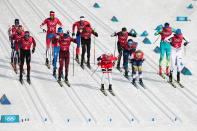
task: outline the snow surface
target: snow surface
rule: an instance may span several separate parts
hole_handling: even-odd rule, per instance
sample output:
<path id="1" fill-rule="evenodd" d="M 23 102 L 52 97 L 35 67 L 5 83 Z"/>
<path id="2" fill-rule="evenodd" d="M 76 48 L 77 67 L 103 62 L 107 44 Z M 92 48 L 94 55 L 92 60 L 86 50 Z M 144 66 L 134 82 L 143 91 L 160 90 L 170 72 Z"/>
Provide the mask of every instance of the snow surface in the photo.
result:
<path id="1" fill-rule="evenodd" d="M 197 19 L 196 9 L 197 1 L 187 0 L 147 0 L 96 0 L 45 0 L 0 0 L 0 13 L 1 17 L 0 22 L 0 83 L 2 83 L 0 87 L 0 96 L 6 94 L 12 104 L 10 105 L 0 105 L 0 115 L 15 114 L 19 114 L 21 120 L 29 118 L 29 120 L 15 124 L 0 124 L 0 131 L 22 130 L 35 131 L 58 131 L 65 130 L 88 131 L 100 130 L 104 131 L 115 130 L 157 131 L 176 130 L 183 131 L 188 130 L 193 131 L 197 131 L 197 83 L 196 70 L 197 60 L 195 56 L 197 51 L 195 44 L 197 41 L 196 37 L 197 31 L 195 30 Z M 54 10 L 57 16 L 64 24 L 64 30 L 71 30 L 72 24 L 79 19 L 79 16 L 84 15 L 88 21 L 90 21 L 100 36 L 95 41 L 96 57 L 108 50 L 114 52 L 115 39 L 109 36 L 115 31 L 119 31 L 125 25 L 129 30 L 134 27 L 139 35 L 146 29 L 149 34 L 149 39 L 153 42 L 158 38 L 153 35 L 155 26 L 168 22 L 175 28 L 182 28 L 185 37 L 191 42 L 183 56 L 183 62 L 192 72 L 193 76 L 181 76 L 182 82 L 187 87 L 184 89 L 179 88 L 175 89 L 157 75 L 159 55 L 154 53 L 153 50 L 159 43 L 159 41 L 152 45 L 145 45 L 140 42 L 144 39 L 140 37 L 134 38 L 139 44 L 139 49 L 144 50 L 146 60 L 143 66 L 143 71 L 144 82 L 148 89 L 137 89 L 114 68 L 113 75 L 113 87 L 116 97 L 109 95 L 106 97 L 99 91 L 101 74 L 98 70 L 92 77 L 91 75 L 96 66 L 93 57 L 94 42 L 92 40 L 91 63 L 94 69 L 90 70 L 86 69 L 82 70 L 78 64 L 74 61 L 74 77 L 73 74 L 73 49 L 76 45 L 70 47 L 71 55 L 69 77 L 72 86 L 70 89 L 66 86 L 60 87 L 52 76 L 52 69 L 50 70 L 44 65 L 45 53 L 45 34 L 41 32 L 39 26 L 48 15 L 50 10 Z M 30 31 L 32 35 L 36 38 L 37 46 L 35 54 L 32 55 L 31 72 L 32 85 L 30 87 L 26 82 L 23 87 L 18 81 L 19 76 L 14 73 L 10 64 L 10 46 L 7 33 L 8 27 L 12 25 L 15 18 L 19 18 L 25 26 L 25 29 Z M 188 16 L 191 21 L 187 22 L 175 22 L 176 16 Z M 115 15 L 119 20 L 119 23 L 114 23 L 109 20 Z M 96 9 L 92 7 L 95 2 L 99 3 L 102 8 Z M 191 2 L 195 8 L 190 10 L 186 8 Z M 155 121 L 151 121 L 154 117 Z"/>

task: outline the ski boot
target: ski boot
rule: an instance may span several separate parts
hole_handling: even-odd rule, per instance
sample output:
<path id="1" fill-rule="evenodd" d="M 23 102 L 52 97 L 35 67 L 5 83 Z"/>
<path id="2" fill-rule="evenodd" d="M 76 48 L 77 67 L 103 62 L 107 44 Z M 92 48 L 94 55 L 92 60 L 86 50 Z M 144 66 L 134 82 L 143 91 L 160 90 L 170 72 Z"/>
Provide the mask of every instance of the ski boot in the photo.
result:
<path id="1" fill-rule="evenodd" d="M 113 85 L 109 84 L 109 89 L 108 89 L 111 93 L 112 91 L 112 86 Z"/>
<path id="2" fill-rule="evenodd" d="M 166 69 L 166 74 L 168 77 L 170 73 L 169 72 L 169 66 L 167 66 Z"/>
<path id="3" fill-rule="evenodd" d="M 177 72 L 177 82 L 180 83 L 180 72 Z"/>
<path id="4" fill-rule="evenodd" d="M 120 64 L 118 63 L 116 68 L 119 70 L 120 70 Z"/>
<path id="5" fill-rule="evenodd" d="M 56 68 L 54 68 L 53 71 L 53 75 L 56 79 Z"/>
<path id="6" fill-rule="evenodd" d="M 125 70 L 125 77 L 129 78 L 128 77 L 128 70 Z"/>
<path id="7" fill-rule="evenodd" d="M 58 80 L 57 81 L 60 86 L 62 87 L 63 85 L 61 81 L 61 75 L 59 73 Z"/>
<path id="8" fill-rule="evenodd" d="M 132 83 L 135 87 L 136 85 L 136 78 L 133 78 Z"/>
<path id="9" fill-rule="evenodd" d="M 75 59 L 77 63 L 81 63 L 79 61 L 79 56 L 77 54 Z"/>
<path id="10" fill-rule="evenodd" d="M 162 68 L 163 67 L 159 66 L 159 75 L 162 75 Z"/>
<path id="11" fill-rule="evenodd" d="M 22 85 L 23 83 L 22 72 L 21 74 L 20 72 L 20 75 L 19 80 Z"/>
<path id="12" fill-rule="evenodd" d="M 104 91 L 104 84 L 101 84 L 101 89 L 99 90 Z"/>
<path id="13" fill-rule="evenodd" d="M 142 86 L 144 86 L 142 79 L 143 78 L 139 78 L 139 84 Z"/>
<path id="14" fill-rule="evenodd" d="M 70 84 L 68 80 L 67 76 L 65 76 L 65 81 L 64 79 L 65 85 L 66 83 L 69 88 L 70 86 Z"/>
<path id="15" fill-rule="evenodd" d="M 90 70 L 91 68 L 91 66 L 89 62 L 87 62 L 87 66 Z"/>
<path id="16" fill-rule="evenodd" d="M 30 75 L 31 74 L 27 74 L 27 81 L 30 85 L 31 84 Z"/>
<path id="17" fill-rule="evenodd" d="M 45 65 L 49 68 L 50 68 L 49 61 L 47 57 L 46 60 Z"/>
<path id="18" fill-rule="evenodd" d="M 170 81 L 172 84 L 172 79 L 173 75 L 172 77 L 173 71 L 170 71 L 169 79 L 169 83 Z"/>

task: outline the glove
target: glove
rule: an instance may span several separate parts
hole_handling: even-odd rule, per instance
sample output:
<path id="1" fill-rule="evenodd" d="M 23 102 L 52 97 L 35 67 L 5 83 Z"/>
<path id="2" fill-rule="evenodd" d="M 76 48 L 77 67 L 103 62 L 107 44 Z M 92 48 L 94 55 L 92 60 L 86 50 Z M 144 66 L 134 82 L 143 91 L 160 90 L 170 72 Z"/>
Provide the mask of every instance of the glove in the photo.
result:
<path id="1" fill-rule="evenodd" d="M 146 59 L 142 59 L 143 63 L 145 60 Z"/>
<path id="2" fill-rule="evenodd" d="M 115 66 L 115 60 L 113 63 L 113 66 Z"/>
<path id="3" fill-rule="evenodd" d="M 133 63 L 134 59 L 132 59 L 131 58 L 130 63 Z"/>
<path id="4" fill-rule="evenodd" d="M 35 51 L 35 48 L 32 49 L 32 55 Z"/>
<path id="5" fill-rule="evenodd" d="M 99 62 L 96 64 L 99 66 L 102 64 Z"/>
<path id="6" fill-rule="evenodd" d="M 188 46 L 186 45 L 190 42 L 184 42 L 184 46 Z"/>
<path id="7" fill-rule="evenodd" d="M 43 29 L 43 32 L 46 32 L 46 29 Z"/>
<path id="8" fill-rule="evenodd" d="M 73 38 L 75 35 L 75 33 L 72 33 Z"/>
<path id="9" fill-rule="evenodd" d="M 98 37 L 98 33 L 96 32 L 95 31 L 95 36 Z"/>
<path id="10" fill-rule="evenodd" d="M 117 34 L 116 33 L 115 31 L 112 35 L 111 33 L 111 37 L 113 37 Z"/>

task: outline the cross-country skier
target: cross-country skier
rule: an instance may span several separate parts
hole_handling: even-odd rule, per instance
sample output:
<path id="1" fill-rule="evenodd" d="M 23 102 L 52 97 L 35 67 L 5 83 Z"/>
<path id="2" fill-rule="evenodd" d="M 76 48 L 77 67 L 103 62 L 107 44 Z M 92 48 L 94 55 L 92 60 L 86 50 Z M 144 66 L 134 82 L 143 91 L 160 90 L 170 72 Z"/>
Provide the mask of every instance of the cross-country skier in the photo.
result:
<path id="1" fill-rule="evenodd" d="M 138 50 L 133 53 L 133 58 L 131 59 L 132 67 L 133 70 L 132 73 L 133 78 L 132 83 L 135 84 L 137 76 L 139 78 L 139 82 L 142 84 L 143 84 L 142 77 L 142 64 L 144 61 L 144 53 L 140 50 Z"/>
<path id="2" fill-rule="evenodd" d="M 45 23 L 47 26 L 46 41 L 46 63 L 45 63 L 48 67 L 49 68 L 50 68 L 49 61 L 50 50 L 50 46 L 52 39 L 56 32 L 56 29 L 57 25 L 61 26 L 62 28 L 62 24 L 59 19 L 55 17 L 55 13 L 54 11 L 50 11 L 50 17 L 44 20 L 44 22 L 40 25 L 41 29 L 43 25 L 44 27 Z M 46 32 L 45 28 L 44 30 L 43 28 L 43 32 Z"/>
<path id="3" fill-rule="evenodd" d="M 181 67 L 182 55 L 181 57 L 182 53 L 182 47 L 183 41 L 185 41 L 184 44 L 185 47 L 189 42 L 184 38 L 182 33 L 181 30 L 182 29 L 177 29 L 176 32 L 173 37 L 169 39 L 169 41 L 171 45 L 171 65 L 170 70 L 169 81 L 172 82 L 173 74 L 173 72 L 176 68 L 177 70 L 177 81 L 180 82 L 180 77 Z"/>
<path id="4" fill-rule="evenodd" d="M 79 60 L 80 48 L 81 38 L 81 34 L 83 30 L 86 26 L 87 25 L 91 26 L 90 22 L 86 21 L 84 16 L 80 16 L 80 20 L 76 22 L 72 25 L 72 35 L 74 38 L 75 34 L 75 26 L 77 29 L 76 38 L 78 42 L 76 50 L 76 60 L 79 64 Z"/>
<path id="5" fill-rule="evenodd" d="M 15 35 L 17 30 L 20 25 L 21 27 L 19 20 L 20 19 L 15 19 L 14 21 L 14 25 L 11 26 L 8 30 L 9 39 L 11 43 L 11 49 L 12 47 L 11 56 L 11 64 L 13 64 L 13 60 L 14 52 L 13 44 L 12 41 L 13 43 L 12 36 L 14 36 Z"/>
<path id="6" fill-rule="evenodd" d="M 106 76 L 107 76 L 109 84 L 109 91 L 112 91 L 112 78 L 111 73 L 112 75 L 112 69 L 115 64 L 115 62 L 117 59 L 117 57 L 115 57 L 110 53 L 105 53 L 107 54 L 102 54 L 101 56 L 97 58 L 98 64 L 98 65 L 102 67 L 101 68 L 103 75 L 102 73 L 101 84 L 101 91 L 104 91 L 104 81 Z"/>
<path id="7" fill-rule="evenodd" d="M 131 56 L 136 50 L 138 43 L 133 41 L 132 39 L 129 39 L 127 43 L 128 44 L 123 45 L 123 65 L 125 72 L 125 76 L 128 77 L 128 71 L 129 73 L 128 69 L 128 65 L 129 57 L 131 57 Z"/>
<path id="8" fill-rule="evenodd" d="M 169 42 L 167 40 L 171 37 L 172 37 L 174 31 L 175 33 L 175 30 L 174 29 L 170 27 L 169 23 L 165 23 L 163 28 L 160 30 L 156 32 L 155 31 L 155 35 L 161 35 L 160 48 L 160 52 L 159 67 L 159 74 L 162 75 L 162 68 L 164 67 L 162 67 L 164 63 L 164 58 L 166 53 L 166 74 L 169 75 L 169 71 L 170 59 L 171 46 Z"/>
<path id="9" fill-rule="evenodd" d="M 31 36 L 30 35 L 29 31 L 25 31 L 25 35 L 24 36 L 21 40 L 20 55 L 20 74 L 19 79 L 22 84 L 23 82 L 23 73 L 22 75 L 23 69 L 24 61 L 26 58 L 27 72 L 27 82 L 30 83 L 31 83 L 30 80 L 30 70 L 31 54 L 31 47 L 33 43 L 32 55 L 35 51 L 36 43 L 33 37 Z"/>
<path id="10" fill-rule="evenodd" d="M 86 25 L 86 26 L 83 30 L 81 34 L 81 44 L 82 48 L 81 63 L 81 67 L 84 68 L 84 64 L 83 66 L 84 60 L 84 56 L 86 52 L 87 49 L 87 64 L 88 68 L 92 68 L 90 66 L 90 57 L 91 41 L 91 34 L 92 34 L 97 37 L 98 37 L 98 33 L 94 30 L 88 25 Z"/>
<path id="11" fill-rule="evenodd" d="M 61 78 L 63 74 L 63 66 L 65 66 L 65 83 L 69 84 L 68 77 L 68 73 L 70 58 L 70 52 L 69 50 L 71 42 L 77 43 L 77 40 L 70 37 L 69 33 L 67 32 L 68 33 L 64 33 L 63 37 L 60 41 L 60 45 L 59 60 L 59 66 L 60 64 L 58 78 L 58 82 L 61 82 Z"/>
<path id="12" fill-rule="evenodd" d="M 59 55 L 60 49 L 60 41 L 63 36 L 63 29 L 60 27 L 59 27 L 56 34 L 54 36 L 52 40 L 53 52 L 53 75 L 56 79 L 56 74 L 57 64 L 57 60 Z"/>
<path id="13" fill-rule="evenodd" d="M 136 34 L 134 33 L 135 34 L 127 32 L 127 30 L 124 26 L 121 31 L 117 33 L 115 31 L 114 34 L 111 35 L 111 37 L 118 36 L 118 40 L 117 44 L 118 52 L 119 53 L 118 58 L 117 69 L 120 70 L 120 64 L 123 52 L 123 47 L 126 43 L 127 45 L 128 36 L 136 37 Z"/>
<path id="14" fill-rule="evenodd" d="M 14 69 L 14 70 L 17 74 L 17 66 L 16 65 L 18 61 L 18 65 L 20 61 L 19 58 L 20 60 L 19 53 L 19 49 L 21 45 L 21 43 L 20 43 L 22 38 L 24 37 L 24 31 L 21 25 L 20 24 L 16 31 L 16 33 L 14 33 L 11 37 L 12 43 L 11 41 L 12 45 L 13 53 L 12 59 L 13 63 L 12 65 Z"/>

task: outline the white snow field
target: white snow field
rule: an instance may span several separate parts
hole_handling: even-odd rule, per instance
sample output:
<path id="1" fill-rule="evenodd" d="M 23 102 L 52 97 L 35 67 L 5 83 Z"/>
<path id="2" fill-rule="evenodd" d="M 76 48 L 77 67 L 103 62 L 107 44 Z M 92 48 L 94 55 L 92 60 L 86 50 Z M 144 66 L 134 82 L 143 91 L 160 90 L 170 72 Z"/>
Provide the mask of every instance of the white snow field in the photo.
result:
<path id="1" fill-rule="evenodd" d="M 197 45 L 196 29 L 197 23 L 197 1 L 187 0 L 89 0 L 0 0 L 0 97 L 5 93 L 12 105 L 0 105 L 0 115 L 20 115 L 20 123 L 0 123 L 0 131 L 61 131 L 65 130 L 70 131 L 155 131 L 187 131 L 197 131 L 197 66 Z M 58 18 L 62 21 L 64 30 L 71 30 L 73 23 L 83 14 L 96 30 L 100 36 L 95 40 L 92 36 L 91 63 L 93 69 L 89 70 L 88 68 L 82 69 L 73 59 L 73 46 L 75 50 L 76 44 L 71 44 L 70 51 L 71 55 L 70 59 L 69 76 L 71 87 L 65 85 L 61 88 L 52 75 L 52 69 L 48 69 L 44 64 L 45 60 L 45 35 L 42 31 L 39 26 L 48 15 L 50 10 L 55 11 Z M 146 60 L 143 65 L 143 79 L 147 89 L 142 88 L 136 89 L 115 67 L 113 71 L 113 88 L 116 96 L 112 96 L 108 91 L 108 96 L 104 96 L 99 90 L 100 86 L 101 72 L 98 70 L 93 76 L 92 73 L 97 67 L 94 63 L 94 47 L 96 58 L 106 51 L 114 52 L 115 44 L 115 38 L 109 36 L 115 31 L 119 31 L 123 27 L 127 27 L 128 31 L 133 27 L 139 35 L 133 39 L 139 43 L 138 49 L 144 50 Z M 183 57 L 183 64 L 191 70 L 193 76 L 187 76 L 181 75 L 181 81 L 186 88 L 174 88 L 158 75 L 158 65 L 159 55 L 152 51 L 159 44 L 159 40 L 153 44 L 147 45 L 142 43 L 143 37 L 138 36 L 145 30 L 149 33 L 148 37 L 153 43 L 157 38 L 154 34 L 156 26 L 164 23 L 169 22 L 174 29 L 181 28 L 185 37 L 190 43 L 186 48 Z M 24 86 L 19 83 L 19 75 L 14 72 L 10 63 L 10 57 L 11 51 L 7 31 L 9 26 L 13 24 L 15 18 L 19 18 L 22 25 L 34 36 L 37 43 L 36 52 L 32 55 L 31 68 L 31 78 L 32 84 L 30 85 L 25 81 Z M 182 22 L 176 21 L 176 16 L 186 16 L 192 21 Z M 112 16 L 116 16 L 120 22 L 115 23 L 111 21 Z M 102 8 L 92 8 L 96 1 Z M 193 4 L 194 8 L 190 9 L 185 8 L 190 4 Z M 74 77 L 73 74 L 73 64 L 74 66 Z M 109 88 L 106 82 L 105 87 Z M 116 50 L 116 57 L 118 53 Z"/>

